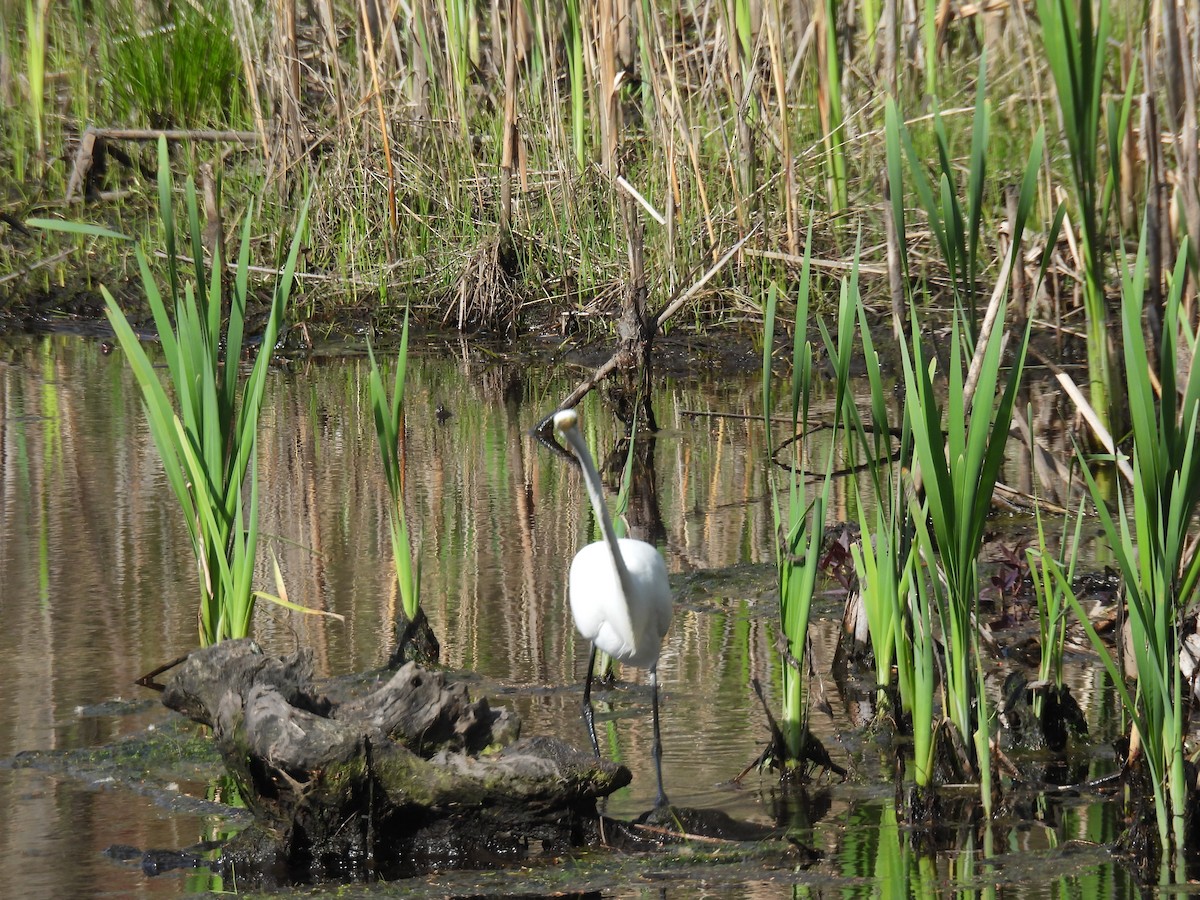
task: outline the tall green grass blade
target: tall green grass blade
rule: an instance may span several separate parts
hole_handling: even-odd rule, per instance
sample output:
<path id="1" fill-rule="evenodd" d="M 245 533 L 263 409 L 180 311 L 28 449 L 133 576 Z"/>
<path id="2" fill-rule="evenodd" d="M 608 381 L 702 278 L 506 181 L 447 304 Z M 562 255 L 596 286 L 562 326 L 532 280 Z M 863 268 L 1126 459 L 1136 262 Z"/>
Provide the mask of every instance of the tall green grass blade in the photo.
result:
<path id="1" fill-rule="evenodd" d="M 1107 346 L 1108 313 L 1104 291 L 1106 202 L 1101 199 L 1100 133 L 1104 79 L 1111 22 L 1109 0 L 1100 0 L 1094 17 L 1091 0 L 1038 0 L 1037 7 L 1045 49 L 1056 89 L 1063 132 L 1068 145 L 1073 185 L 1078 206 L 1085 279 L 1084 285 L 1090 400 L 1104 427 L 1111 430 L 1113 407 L 1119 405 L 1113 392 L 1119 390 L 1113 379 L 1114 365 Z"/>
<path id="2" fill-rule="evenodd" d="M 772 503 L 780 604 L 780 616 L 786 652 L 781 662 L 782 706 L 780 725 L 789 759 L 778 761 L 787 768 L 802 761 L 807 734 L 807 704 L 804 663 L 811 606 L 817 580 L 825 516 L 829 500 L 834 452 L 831 444 L 823 487 L 810 506 L 806 502 L 802 471 L 800 436 L 807 432 L 812 360 L 811 347 L 806 339 L 811 257 L 811 230 L 810 226 L 797 299 L 797 316 L 793 337 L 791 396 L 791 411 L 793 456 L 787 494 L 786 515 L 775 480 L 768 472 Z M 774 282 L 769 286 L 764 318 L 763 361 L 763 403 L 764 425 L 769 447 L 774 447 L 771 439 L 772 389 L 772 351 L 779 291 Z"/>
<path id="3" fill-rule="evenodd" d="M 908 281 L 909 271 L 907 253 L 903 252 L 907 245 L 904 210 L 904 189 L 902 171 L 903 152 L 902 121 L 894 99 L 889 95 L 885 101 L 885 135 L 887 180 L 890 198 L 890 211 L 895 227 L 898 245 L 901 249 L 900 257 L 906 282 Z"/>
<path id="4" fill-rule="evenodd" d="M 248 288 L 249 258 L 252 219 L 248 214 L 244 222 L 235 278 L 230 296 L 225 357 L 221 376 L 223 389 L 223 404 L 226 409 L 232 410 L 235 403 L 238 372 L 241 360 L 241 353 L 229 353 L 229 348 L 243 346 Z M 219 281 L 220 273 L 214 271 L 213 278 Z"/>
<path id="5" fill-rule="evenodd" d="M 102 226 L 35 217 L 26 220 L 25 225 L 29 227 L 87 237 L 96 237 L 126 241 L 134 240 L 129 236 Z"/>
<path id="6" fill-rule="evenodd" d="M 773 408 L 772 385 L 772 365 L 773 339 L 778 299 L 778 285 L 772 281 L 768 289 L 768 296 L 764 316 L 763 332 L 764 336 L 762 367 L 762 387 L 764 426 L 768 451 L 774 446 L 772 436 L 772 412 Z"/>
<path id="7" fill-rule="evenodd" d="M 580 0 L 566 0 L 567 58 L 571 108 L 572 142 L 576 164 L 580 172 L 585 166 L 586 107 L 583 42 L 583 34 L 580 10 Z"/>
<path id="8" fill-rule="evenodd" d="M 923 506 L 911 499 L 909 515 L 916 532 L 915 546 L 921 548 L 920 556 L 914 551 L 910 557 L 911 562 L 905 567 L 905 578 L 901 586 L 901 594 L 913 596 L 911 645 L 912 649 L 912 706 L 915 782 L 919 788 L 928 788 L 933 785 L 935 739 L 934 698 L 937 693 L 933 623 L 933 612 L 944 608 L 945 603 L 941 596 L 942 582 L 933 566 L 933 543 L 928 526 L 928 499 Z"/>
<path id="9" fill-rule="evenodd" d="M 169 293 L 171 297 L 178 297 L 180 288 L 177 258 L 176 235 L 172 195 L 172 188 L 169 152 L 165 136 L 159 136 L 157 158 L 158 174 L 157 181 L 160 223 L 163 230 L 163 241 L 169 276 Z"/>
<path id="10" fill-rule="evenodd" d="M 368 391 L 389 497 L 389 530 L 398 586 L 404 613 L 410 623 L 416 620 L 420 606 L 420 556 L 412 546 L 410 532 L 404 508 L 402 463 L 399 452 L 404 416 L 404 401 L 409 335 L 409 315 L 406 311 L 390 397 L 385 387 L 382 373 L 370 344 L 368 348 L 369 366 Z"/>
<path id="11" fill-rule="evenodd" d="M 986 176 L 986 157 L 990 134 L 990 123 L 986 96 L 987 74 L 987 50 L 980 55 L 973 123 L 967 186 L 967 217 L 968 229 L 966 269 L 969 281 L 965 286 L 971 318 L 972 343 L 978 336 L 977 309 L 980 234 L 984 211 L 983 201 Z"/>
<path id="12" fill-rule="evenodd" d="M 823 136 L 830 173 L 830 182 L 833 188 L 829 201 L 832 212 L 837 213 L 848 206 L 848 196 L 845 122 L 842 93 L 841 56 L 838 48 L 836 24 L 839 4 L 836 0 L 823 0 L 825 6 L 822 33 L 825 44 L 825 63 L 824 82 L 828 92 L 829 119 L 828 132 Z M 749 3 L 738 3 L 748 9 Z M 743 58 L 751 59 L 749 52 Z M 750 34 L 747 28 L 747 41 Z"/>
<path id="13" fill-rule="evenodd" d="M 154 368 L 118 304 L 106 287 L 101 287 L 106 305 L 106 314 L 142 393 L 144 406 L 153 439 L 162 459 L 166 477 L 184 513 L 184 521 L 196 544 L 194 531 L 196 518 L 173 436 L 175 414 Z"/>
<path id="14" fill-rule="evenodd" d="M 193 179 L 188 179 L 185 188 L 185 200 L 195 277 L 195 285 L 199 288 L 209 282 L 205 272 L 203 239 L 196 187 Z M 218 319 L 214 322 L 210 320 L 213 314 L 210 304 L 207 305 L 210 321 L 206 330 L 208 334 L 217 334 L 220 330 L 220 306 L 217 305 L 215 314 Z"/>
<path id="15" fill-rule="evenodd" d="M 26 76 L 31 118 L 33 122 L 36 148 L 39 155 L 44 152 L 45 90 L 46 58 L 46 14 L 50 7 L 49 3 L 42 0 L 26 0 L 25 7 L 27 32 L 26 37 Z"/>

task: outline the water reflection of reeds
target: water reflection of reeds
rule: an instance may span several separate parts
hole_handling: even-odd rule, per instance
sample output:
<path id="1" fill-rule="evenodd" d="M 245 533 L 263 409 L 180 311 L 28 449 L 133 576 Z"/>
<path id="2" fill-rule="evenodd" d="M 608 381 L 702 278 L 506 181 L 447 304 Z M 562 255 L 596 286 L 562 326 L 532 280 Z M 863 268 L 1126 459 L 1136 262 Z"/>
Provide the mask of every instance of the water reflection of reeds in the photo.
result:
<path id="1" fill-rule="evenodd" d="M 93 745 L 141 722 L 75 714 L 76 706 L 134 694 L 133 677 L 195 646 L 196 575 L 187 540 L 146 430 L 136 388 L 119 354 L 107 356 L 90 340 L 58 337 L 9 342 L 0 354 L 0 552 L 5 628 L 0 630 L 0 701 L 10 713 L 0 721 L 0 755 L 29 747 Z M 407 401 L 406 507 L 422 552 L 423 600 L 449 667 L 480 671 L 500 703 L 515 705 L 531 733 L 554 733 L 582 745 L 586 736 L 578 714 L 586 647 L 575 636 L 565 597 L 565 571 L 576 549 L 597 536 L 577 470 L 529 437 L 529 430 L 571 386 L 566 378 L 485 356 L 438 356 L 426 351 L 410 360 Z M 759 679 L 773 702 L 778 669 L 771 525 L 761 422 L 705 413 L 745 412 L 760 401 L 754 380 L 667 380 L 657 403 L 662 429 L 652 449 L 656 502 L 678 605 L 661 664 L 666 785 L 676 803 L 728 807 L 743 817 L 771 818 L 754 791 L 756 775 L 741 792 L 726 785 L 760 750 L 767 732 L 749 682 Z M 310 646 L 320 672 L 339 673 L 381 665 L 388 655 L 398 601 L 387 534 L 386 491 L 366 399 L 364 358 L 342 357 L 292 364 L 271 374 L 263 413 L 260 458 L 264 547 L 277 554 L 291 600 L 346 616 L 345 623 L 259 605 L 256 638 L 275 652 Z M 639 683 L 602 696 L 616 718 L 606 740 L 636 774 L 633 788 L 614 799 L 610 813 L 637 812 L 651 800 L 649 693 Z M 814 713 L 813 730 L 836 753 L 864 752 L 833 683 L 824 682 L 835 717 Z M 1092 722 L 1112 713 L 1103 679 L 1089 666 L 1071 665 L 1068 683 Z M 813 658 L 822 677 L 828 674 L 838 634 L 837 596 L 823 599 L 813 634 Z M 618 446 L 618 428 L 599 400 L 589 400 L 584 420 L 600 461 Z M 1011 457 L 1003 479 L 1027 491 L 1039 482 L 1025 453 Z M 1055 416 L 1055 397 L 1029 390 L 1035 421 Z M 170 845 L 151 816 L 128 841 Z M 848 519 L 849 496 L 843 482 L 835 485 L 835 515 Z M 257 585 L 272 591 L 269 554 L 263 553 Z M 77 827 L 49 808 L 36 812 L 66 830 Z M 1050 452 L 1066 455 L 1066 436 L 1048 433 Z M 112 825 L 99 819 L 83 826 L 100 833 Z M 444 423 L 434 413 L 439 403 L 453 413 Z M 19 839 L 8 827 L 5 849 Z"/>
<path id="2" fill-rule="evenodd" d="M 562 590 L 562 570 L 578 545 L 591 536 L 574 470 L 530 439 L 527 431 L 565 384 L 526 384 L 520 368 L 499 363 L 417 357 L 411 370 L 405 456 L 408 513 L 418 525 L 429 614 L 444 639 L 447 663 L 515 683 L 570 682 L 579 669 Z M 380 471 L 372 449 L 369 413 L 361 387 L 364 361 L 351 358 L 320 364 L 299 364 L 272 377 L 262 436 L 263 530 L 280 562 L 292 600 L 348 616 L 345 625 L 262 606 L 257 631 L 266 642 L 311 645 L 324 672 L 380 663 L 389 649 L 395 606 Z M 121 615 L 102 602 L 80 610 L 92 626 L 104 621 L 126 659 L 157 616 L 189 617 L 191 568 L 177 550 L 178 525 L 162 499 L 161 473 L 147 445 L 137 402 L 118 359 L 99 357 L 92 344 L 77 343 L 78 358 L 46 353 L 46 366 L 100 365 L 106 378 L 66 375 L 39 388 L 60 411 L 31 433 L 41 455 L 57 458 L 63 502 L 53 504 L 56 516 L 75 515 L 77 541 L 103 540 L 112 552 L 111 564 L 90 570 L 86 593 L 111 599 L 113 583 L 141 585 L 146 565 L 171 563 L 171 577 L 157 579 L 158 597 Z M 670 565 L 677 574 L 767 561 L 771 527 L 765 487 L 761 430 L 754 420 L 689 415 L 743 410 L 757 398 L 754 385 L 670 384 L 659 407 L 667 428 L 656 442 L 655 473 Z M 601 452 L 613 447 L 618 437 L 606 415 L 587 417 Z M 8 490 L 15 523 L 37 506 Z M 676 653 L 699 645 L 680 619 Z M 18 409 L 5 418 L 9 434 L 31 401 L 17 398 Z M 1030 483 L 1021 457 L 1009 464 L 1019 482 Z M 443 425 L 433 412 L 439 402 L 454 412 Z M 100 443 L 111 457 L 93 460 L 88 451 Z M 847 509 L 847 493 L 837 491 L 837 509 Z M 264 562 L 259 584 L 271 587 Z M 77 577 L 89 575 L 89 567 L 72 567 Z M 38 480 L 55 474 L 36 466 Z M 10 379 L 8 394 L 22 394 Z M 86 556 L 105 558 L 95 547 Z M 84 433 L 90 446 L 76 447 Z"/>
<path id="3" fill-rule="evenodd" d="M 120 358 L 104 358 L 96 344 L 58 338 L 9 342 L 0 353 L 0 606 L 5 620 L 0 632 L 0 705 L 0 757 L 28 749 L 67 748 L 105 743 L 146 724 L 143 716 L 102 716 L 78 707 L 132 695 L 131 679 L 195 639 L 195 596 L 185 535 L 164 497 L 167 490 L 156 455 L 143 426 L 134 386 Z M 0 883 L 17 896 L 77 896 L 91 892 L 102 880 L 108 890 L 132 897 L 178 894 L 174 882 L 148 883 L 138 869 L 120 869 L 100 855 L 109 844 L 185 846 L 199 837 L 200 819 L 169 814 L 145 800 L 30 771 L 0 771 Z M 163 602 L 172 595 L 185 602 Z"/>

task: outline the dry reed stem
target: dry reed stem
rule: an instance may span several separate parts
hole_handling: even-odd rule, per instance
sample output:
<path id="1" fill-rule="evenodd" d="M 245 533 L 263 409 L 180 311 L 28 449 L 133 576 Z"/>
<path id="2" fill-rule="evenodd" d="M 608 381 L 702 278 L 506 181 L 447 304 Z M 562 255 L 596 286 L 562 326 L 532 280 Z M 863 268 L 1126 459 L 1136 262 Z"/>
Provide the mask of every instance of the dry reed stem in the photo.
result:
<path id="1" fill-rule="evenodd" d="M 607 244 L 606 253 L 588 258 L 588 275 L 562 296 L 589 297 L 611 282 L 623 260 L 615 234 L 624 215 L 604 180 L 578 181 L 560 87 L 566 82 L 561 11 L 553 4 L 517 4 L 515 52 L 518 70 L 536 77 L 507 90 L 508 59 L 499 66 L 509 3 L 493 0 L 484 9 L 484 53 L 478 53 L 479 23 L 470 16 L 462 22 L 463 59 L 448 51 L 447 6 L 423 0 L 361 0 L 347 9 L 323 0 L 309 6 L 274 0 L 256 21 L 244 0 L 231 0 L 230 8 L 255 135 L 273 173 L 293 171 L 277 149 L 295 134 L 315 134 L 296 163 L 318 165 L 318 207 L 338 202 L 355 213 L 354 244 L 340 249 L 345 228 L 330 228 L 333 211 L 319 223 L 331 258 L 341 252 L 362 273 L 394 254 L 420 259 L 425 244 L 475 241 L 464 205 L 490 206 L 517 169 L 525 187 L 522 223 L 554 244 L 558 259 L 577 258 L 577 247 Z M 643 196 L 639 202 L 665 226 L 647 232 L 647 263 L 674 292 L 688 266 L 709 265 L 752 220 L 782 256 L 756 250 L 762 260 L 791 264 L 797 257 L 801 209 L 817 178 L 818 112 L 803 105 L 816 84 L 825 98 L 839 90 L 847 102 L 839 144 L 848 151 L 851 183 L 876 170 L 880 145 L 877 84 L 891 85 L 901 95 L 915 86 L 922 12 L 912 0 L 882 0 L 878 22 L 858 22 L 852 6 L 838 39 L 841 84 L 819 84 L 827 75 L 813 69 L 825 43 L 820 38 L 824 3 L 752 2 L 754 20 L 743 41 L 729 0 L 647 7 L 629 0 L 582 0 L 586 102 L 602 145 L 598 158 L 612 177 L 621 176 Z M 1158 69 L 1143 96 L 1142 160 L 1173 193 L 1150 205 L 1165 251 L 1174 219 L 1180 231 L 1200 232 L 1195 89 L 1199 35 L 1194 4 L 1170 2 L 1156 6 L 1143 43 L 1143 65 Z M 1000 35 L 1015 58 L 1006 70 L 1026 73 L 1010 107 L 1025 98 L 1035 120 L 1044 116 L 1040 39 L 1019 4 L 1007 7 Z M 950 87 L 964 52 L 954 39 L 970 15 L 997 15 L 998 2 L 961 5 L 947 18 L 945 3 L 935 0 L 946 55 L 938 76 Z M 869 202 L 849 209 L 846 228 L 859 216 L 866 227 L 867 274 L 885 274 L 886 232 Z M 384 166 L 375 152 L 366 183 L 342 169 L 345 148 L 367 156 L 383 135 Z M 538 125 L 515 142 L 496 140 L 498 119 L 512 120 L 521 108 Z M 422 278 L 448 290 L 444 251 L 429 254 Z M 455 170 L 455 192 L 439 197 L 440 180 L 424 164 L 436 160 L 436 168 Z M 1054 154 L 1046 154 L 1042 197 L 1051 198 L 1057 186 Z M 753 309 L 738 293 L 756 289 L 733 286 L 724 310 Z M 527 163 L 551 174 L 540 189 L 528 187 Z M 938 285 L 941 262 L 925 256 L 923 276 Z M 641 90 L 617 85 L 628 65 L 641 81 Z M 865 57 L 863 37 L 875 24 L 875 59 Z M 379 190 L 387 192 L 390 230 L 383 228 Z M 1155 102 L 1159 107 L 1160 142 L 1151 136 Z M 396 284 L 414 285 L 407 262 Z M 997 119 L 1013 116 L 996 100 Z M 428 54 L 416 32 L 428 29 Z M 944 122 L 960 110 L 942 110 Z"/>
<path id="2" fill-rule="evenodd" d="M 616 0 L 597 0 L 595 17 L 598 42 L 595 73 L 598 78 L 598 92 L 601 110 L 601 166 L 606 175 L 613 178 L 618 174 L 617 163 L 621 125 L 621 108 L 618 95 L 617 40 L 614 4 Z"/>
<path id="3" fill-rule="evenodd" d="M 502 143 L 500 169 L 499 240 L 506 253 L 512 253 L 512 209 L 513 205 L 512 186 L 515 151 L 518 138 L 516 119 L 516 92 L 517 88 L 516 61 L 517 25 L 519 0 L 510 0 L 508 5 L 507 26 L 507 38 L 504 49 L 504 106 L 501 136 Z"/>
<path id="4" fill-rule="evenodd" d="M 765 17 L 769 59 L 777 100 L 780 143 L 780 154 L 783 163 L 782 198 L 787 252 L 792 255 L 799 255 L 799 219 L 796 203 L 797 188 L 793 156 L 791 148 L 791 130 L 785 85 L 786 73 L 782 58 L 781 36 L 776 32 L 780 25 L 777 15 Z"/>
<path id="5" fill-rule="evenodd" d="M 1104 425 L 1090 403 L 1066 372 L 1039 354 L 1039 360 L 1051 370 L 1055 377 L 1092 431 L 1101 447 L 1113 457 L 1119 470 L 1129 484 L 1133 485 L 1135 476 L 1127 458 L 1117 452 L 1113 437 Z"/>
<path id="6" fill-rule="evenodd" d="M 396 194 L 396 177 L 392 161 L 391 144 L 387 117 L 384 109 L 380 84 L 379 64 L 375 51 L 374 41 L 367 4 L 368 0 L 359 0 L 359 6 L 370 78 L 372 87 L 371 96 L 376 109 L 387 177 L 388 220 L 393 237 L 397 232 L 399 225 Z"/>
<path id="7" fill-rule="evenodd" d="M 974 355 L 971 362 L 964 388 L 964 408 L 970 408 L 974 393 L 980 377 L 987 346 L 991 333 L 995 326 L 1008 288 L 1009 274 L 1013 265 L 1013 254 L 1004 254 L 1003 262 L 977 337 Z M 1008 335 L 1004 334 L 1004 341 L 1007 342 Z"/>
<path id="8" fill-rule="evenodd" d="M 259 137 L 263 153 L 269 163 L 272 159 L 271 146 L 268 140 L 268 132 L 259 95 L 259 80 L 255 61 L 258 45 L 258 40 L 254 27 L 254 14 L 247 0 L 230 0 L 231 21 L 233 25 L 235 37 L 242 60 L 246 86 L 250 99 L 252 114 Z"/>
<path id="9" fill-rule="evenodd" d="M 322 39 L 319 43 L 323 68 L 327 71 L 333 82 L 336 120 L 340 123 L 345 120 L 347 113 L 344 85 L 338 51 L 338 40 L 332 0 L 316 0 L 315 5 L 318 17 Z"/>
<path id="10" fill-rule="evenodd" d="M 460 331 L 478 329 L 511 334 L 516 330 L 519 301 L 515 294 L 507 262 L 502 255 L 502 249 L 499 237 L 494 235 L 483 240 L 468 257 L 463 271 L 459 278 L 452 303 L 446 307 L 441 324 L 452 324 Z"/>
<path id="11" fill-rule="evenodd" d="M 290 167 L 292 161 L 298 158 L 302 150 L 304 117 L 300 107 L 300 62 L 297 41 L 295 0 L 274 0 L 273 5 L 276 15 L 276 23 L 280 26 L 272 31 L 275 54 L 279 64 L 271 68 L 276 85 L 276 115 L 287 153 L 284 168 Z"/>

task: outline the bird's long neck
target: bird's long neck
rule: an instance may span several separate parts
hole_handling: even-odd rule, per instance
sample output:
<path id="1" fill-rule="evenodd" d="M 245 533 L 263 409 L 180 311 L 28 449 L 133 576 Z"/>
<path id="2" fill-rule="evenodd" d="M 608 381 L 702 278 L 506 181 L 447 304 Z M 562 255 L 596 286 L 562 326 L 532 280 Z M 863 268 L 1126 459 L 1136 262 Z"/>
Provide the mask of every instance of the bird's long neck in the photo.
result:
<path id="1" fill-rule="evenodd" d="M 578 431 L 573 429 L 568 438 L 580 462 L 584 477 L 585 485 L 594 510 L 599 519 L 604 539 L 610 551 L 622 591 L 626 598 L 631 596 L 631 578 L 620 551 L 618 540 L 608 507 L 604 498 L 601 478 L 587 447 Z"/>

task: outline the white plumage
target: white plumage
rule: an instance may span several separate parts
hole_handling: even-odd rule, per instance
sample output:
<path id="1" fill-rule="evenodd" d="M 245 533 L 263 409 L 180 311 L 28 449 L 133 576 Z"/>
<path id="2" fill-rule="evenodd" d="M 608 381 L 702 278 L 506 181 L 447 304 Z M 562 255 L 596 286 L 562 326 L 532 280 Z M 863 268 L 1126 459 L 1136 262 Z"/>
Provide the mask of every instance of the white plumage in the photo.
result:
<path id="1" fill-rule="evenodd" d="M 672 605 L 668 576 L 663 558 L 656 548 L 643 541 L 625 538 L 616 541 L 631 582 L 630 595 L 639 598 L 635 603 L 628 603 L 621 588 L 611 549 L 606 541 L 597 541 L 582 548 L 572 562 L 569 580 L 570 605 L 575 624 L 581 635 L 602 651 L 623 662 L 639 668 L 648 669 L 657 662 L 663 640 L 671 621 Z"/>
<path id="2" fill-rule="evenodd" d="M 593 645 L 584 690 L 583 712 L 594 751 L 599 756 L 590 692 L 596 649 L 602 650 L 615 659 L 649 671 L 652 694 L 654 742 L 652 750 L 658 783 L 657 805 L 667 804 L 662 780 L 656 668 L 664 636 L 669 628 L 672 612 L 671 592 L 665 562 L 657 549 L 644 541 L 617 537 L 604 498 L 600 476 L 578 428 L 578 414 L 573 410 L 563 410 L 554 415 L 554 425 L 579 460 L 589 497 L 602 528 L 604 539 L 587 545 L 576 554 L 569 573 L 569 596 L 572 615 L 579 633 Z"/>

